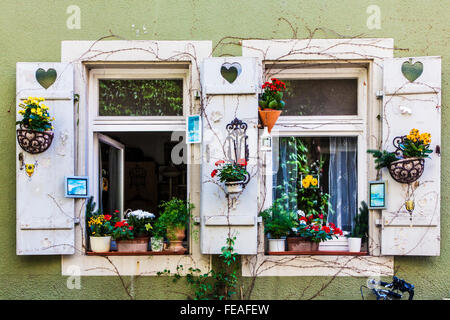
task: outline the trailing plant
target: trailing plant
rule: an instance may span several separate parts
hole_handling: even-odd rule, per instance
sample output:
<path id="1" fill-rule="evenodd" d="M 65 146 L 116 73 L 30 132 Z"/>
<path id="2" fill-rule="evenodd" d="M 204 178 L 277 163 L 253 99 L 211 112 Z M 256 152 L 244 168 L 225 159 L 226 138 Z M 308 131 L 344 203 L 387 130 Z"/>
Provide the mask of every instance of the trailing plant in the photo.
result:
<path id="1" fill-rule="evenodd" d="M 286 88 L 285 83 L 275 78 L 271 78 L 271 82 L 266 82 L 262 85 L 262 89 L 265 89 L 259 101 L 259 106 L 263 109 L 271 109 L 280 110 L 284 108 L 285 104 L 283 100 L 283 92 Z"/>
<path id="2" fill-rule="evenodd" d="M 271 239 L 279 239 L 287 235 L 291 232 L 293 227 L 295 226 L 293 214 L 287 211 L 283 205 L 280 200 L 276 199 L 273 203 L 271 207 L 263 211 L 258 214 L 262 217 L 264 224 L 264 230 L 265 234 L 270 234 Z"/>
<path id="3" fill-rule="evenodd" d="M 217 174 L 220 182 L 231 182 L 244 181 L 248 173 L 245 167 L 247 163 L 245 159 L 240 159 L 237 163 L 231 162 L 227 163 L 223 160 L 218 160 L 215 164 L 217 168 L 212 171 L 211 176 L 213 179 Z"/>
<path id="4" fill-rule="evenodd" d="M 354 217 L 354 225 L 352 230 L 348 237 L 360 238 L 364 239 L 367 237 L 368 233 L 369 214 L 369 210 L 367 205 L 366 202 L 362 201 L 359 209 L 359 213 Z"/>
<path id="5" fill-rule="evenodd" d="M 234 252 L 234 246 L 236 237 L 226 239 L 226 245 L 221 248 L 221 252 L 218 263 L 218 270 L 213 269 L 207 272 L 202 274 L 200 269 L 190 267 L 186 276 L 186 280 L 188 284 L 194 291 L 194 300 L 227 300 L 232 298 L 237 293 L 236 289 L 238 281 L 237 272 L 238 272 L 237 253 Z M 173 274 L 174 277 L 173 282 L 178 281 L 182 277 L 180 273 L 184 270 L 183 265 L 178 265 L 176 274 Z M 165 275 L 172 276 L 170 270 L 165 269 L 164 271 L 156 273 L 158 276 Z"/>
<path id="6" fill-rule="evenodd" d="M 49 109 L 43 102 L 46 100 L 43 98 L 29 97 L 21 103 L 19 105 L 22 109 L 17 112 L 23 116 L 22 120 L 16 122 L 16 125 L 19 124 L 25 128 L 32 130 L 39 131 L 49 131 L 53 129 L 52 123 L 55 119 L 50 117 L 48 110 Z"/>
<path id="7" fill-rule="evenodd" d="M 383 150 L 384 151 L 376 150 L 367 150 L 368 153 L 372 154 L 375 159 L 375 164 L 376 164 L 375 168 L 378 170 L 388 166 L 393 162 L 399 160 L 397 156 L 394 152 L 390 152 Z"/>

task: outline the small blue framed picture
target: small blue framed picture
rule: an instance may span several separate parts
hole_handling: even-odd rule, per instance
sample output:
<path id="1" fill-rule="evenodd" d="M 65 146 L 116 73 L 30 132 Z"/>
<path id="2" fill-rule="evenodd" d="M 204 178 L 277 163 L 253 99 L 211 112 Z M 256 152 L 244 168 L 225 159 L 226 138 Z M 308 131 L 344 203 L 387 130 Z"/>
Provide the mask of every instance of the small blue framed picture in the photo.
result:
<path id="1" fill-rule="evenodd" d="M 197 143 L 201 143 L 202 133 L 202 129 L 201 116 L 199 115 L 191 115 L 193 116 L 188 116 L 186 132 L 186 143 L 189 144 Z"/>
<path id="2" fill-rule="evenodd" d="M 386 209 L 387 207 L 386 201 L 387 185 L 386 181 L 382 181 L 380 180 L 378 181 L 369 181 L 369 203 L 368 205 L 369 209 Z"/>
<path id="3" fill-rule="evenodd" d="M 85 176 L 67 176 L 69 177 L 65 177 L 65 197 L 74 198 L 87 198 L 89 195 L 89 177 Z"/>

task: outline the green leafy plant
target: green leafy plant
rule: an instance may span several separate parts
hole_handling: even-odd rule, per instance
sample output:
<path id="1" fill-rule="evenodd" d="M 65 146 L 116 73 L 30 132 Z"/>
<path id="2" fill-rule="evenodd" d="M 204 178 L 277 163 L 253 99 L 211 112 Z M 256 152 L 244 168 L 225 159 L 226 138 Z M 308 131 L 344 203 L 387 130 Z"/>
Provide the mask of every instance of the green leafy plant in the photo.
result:
<path id="1" fill-rule="evenodd" d="M 362 201 L 359 210 L 359 214 L 357 214 L 354 218 L 354 225 L 352 230 L 348 237 L 359 238 L 365 239 L 367 237 L 368 233 L 369 214 L 369 210 L 367 205 L 366 202 Z"/>
<path id="2" fill-rule="evenodd" d="M 275 200 L 271 207 L 263 211 L 258 214 L 262 217 L 264 224 L 264 230 L 265 234 L 270 234 L 271 239 L 279 239 L 283 237 L 288 235 L 292 230 L 295 225 L 294 220 L 294 215 L 286 210 L 280 201 Z"/>
<path id="3" fill-rule="evenodd" d="M 270 79 L 273 82 L 266 82 L 262 85 L 262 89 L 265 89 L 259 101 L 259 106 L 263 109 L 271 109 L 280 110 L 284 108 L 285 104 L 283 100 L 283 92 L 286 88 L 285 83 L 275 78 Z"/>
<path id="4" fill-rule="evenodd" d="M 393 162 L 397 160 L 399 160 L 397 156 L 394 152 L 390 152 L 383 150 L 384 151 L 376 150 L 367 150 L 368 153 L 372 154 L 375 159 L 375 163 L 376 165 L 375 167 L 377 170 L 382 168 L 387 167 Z"/>
<path id="5" fill-rule="evenodd" d="M 245 169 L 246 163 L 245 159 L 240 159 L 237 163 L 231 162 L 226 164 L 224 160 L 218 160 L 215 165 L 219 168 L 212 170 L 211 177 L 214 178 L 217 174 L 220 182 L 231 182 L 244 181 L 249 172 Z"/>
<path id="6" fill-rule="evenodd" d="M 52 121 L 56 119 L 50 117 L 48 110 L 49 108 L 43 103 L 45 100 L 44 98 L 29 97 L 18 105 L 22 108 L 17 112 L 23 116 L 22 120 L 16 122 L 16 124 L 19 124 L 28 129 L 38 131 L 48 131 L 53 130 Z"/>
<path id="7" fill-rule="evenodd" d="M 238 263 L 237 259 L 238 255 L 234 251 L 234 246 L 236 237 L 226 239 L 226 245 L 221 248 L 221 253 L 219 257 L 218 266 L 217 270 L 212 269 L 205 273 L 201 273 L 201 269 L 189 267 L 186 277 L 187 284 L 194 290 L 194 300 L 227 300 L 232 298 L 237 293 L 236 289 L 238 282 Z M 157 273 L 158 276 L 165 275 L 174 276 L 173 283 L 181 279 L 181 273 L 184 269 L 182 265 L 178 265 L 176 274 L 172 274 L 168 269 Z"/>
<path id="8" fill-rule="evenodd" d="M 167 230 L 171 230 L 175 228 L 181 228 L 185 227 L 189 222 L 190 217 L 192 209 L 194 209 L 194 205 L 188 201 L 183 200 L 175 198 L 172 198 L 171 200 L 163 202 L 160 207 L 163 211 L 160 216 L 157 220 L 154 227 L 154 234 L 162 235 L 164 229 L 167 237 Z"/>

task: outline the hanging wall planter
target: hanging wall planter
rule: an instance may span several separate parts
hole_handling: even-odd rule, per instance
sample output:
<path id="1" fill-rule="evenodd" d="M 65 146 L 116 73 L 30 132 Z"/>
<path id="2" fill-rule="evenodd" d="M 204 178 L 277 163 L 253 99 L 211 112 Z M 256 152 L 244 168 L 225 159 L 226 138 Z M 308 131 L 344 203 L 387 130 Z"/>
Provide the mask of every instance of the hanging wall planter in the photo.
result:
<path id="1" fill-rule="evenodd" d="M 283 96 L 283 92 L 282 91 L 286 89 L 285 83 L 275 78 L 271 78 L 272 82 L 266 82 L 262 85 L 262 89 L 265 89 L 258 103 L 259 105 L 259 116 L 264 127 L 267 127 L 270 134 L 272 129 L 280 115 L 286 103 L 282 100 Z"/>
<path id="2" fill-rule="evenodd" d="M 17 112 L 24 118 L 21 120 L 16 122 L 20 127 L 16 130 L 18 143 L 24 151 L 33 154 L 37 154 L 46 151 L 50 146 L 53 140 L 54 135 L 52 131 L 53 127 L 51 121 L 55 120 L 49 116 L 48 107 L 43 103 L 46 99 L 42 98 L 30 97 L 18 105 L 22 109 Z"/>
<path id="3" fill-rule="evenodd" d="M 424 170 L 425 159 L 419 158 L 409 158 L 396 161 L 392 162 L 388 167 L 391 177 L 396 181 L 400 183 L 404 183 L 408 184 L 413 182 L 420 178 Z"/>
<path id="4" fill-rule="evenodd" d="M 263 109 L 259 108 L 259 115 L 263 126 L 268 128 L 268 132 L 270 133 L 276 122 L 281 114 L 282 110 L 267 109 Z"/>
<path id="5" fill-rule="evenodd" d="M 232 182 L 225 182 L 226 191 L 228 194 L 232 194 L 239 193 L 243 191 L 244 181 L 236 181 Z"/>

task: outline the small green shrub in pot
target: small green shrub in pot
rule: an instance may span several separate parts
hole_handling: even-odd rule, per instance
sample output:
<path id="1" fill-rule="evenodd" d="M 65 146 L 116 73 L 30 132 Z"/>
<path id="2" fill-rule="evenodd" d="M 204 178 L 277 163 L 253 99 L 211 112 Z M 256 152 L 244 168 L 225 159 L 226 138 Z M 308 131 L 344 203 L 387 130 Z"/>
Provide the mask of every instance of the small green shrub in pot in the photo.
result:
<path id="1" fill-rule="evenodd" d="M 368 226 L 369 212 L 367 204 L 363 200 L 359 209 L 359 213 L 354 218 L 354 224 L 353 228 L 351 232 L 348 236 L 349 252 L 359 252 L 361 249 L 361 244 L 362 240 L 366 240 L 368 233 Z"/>

